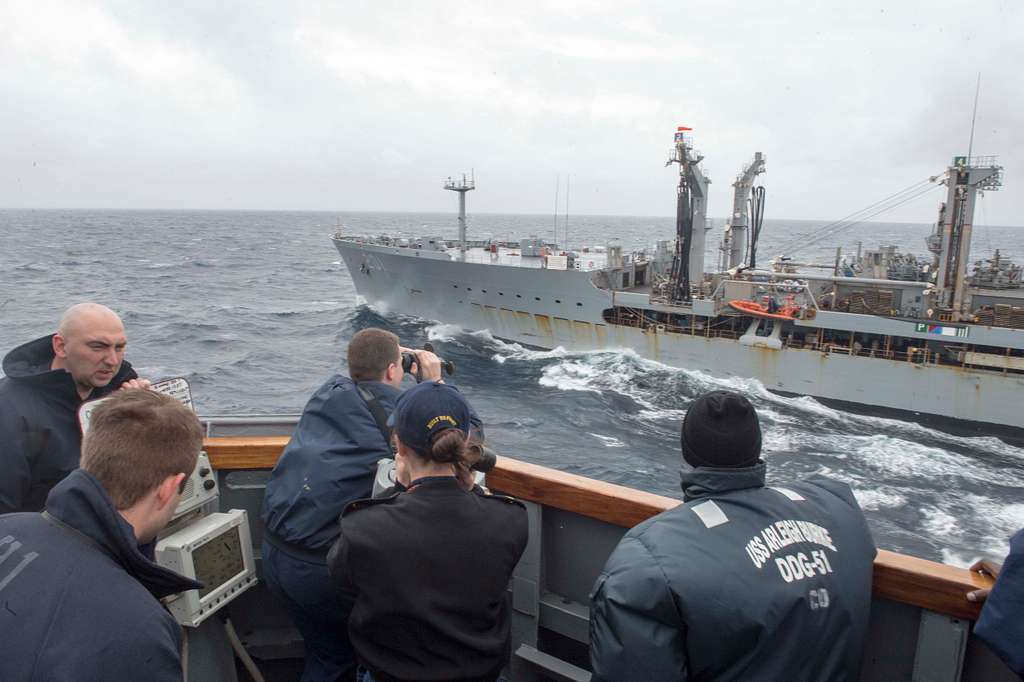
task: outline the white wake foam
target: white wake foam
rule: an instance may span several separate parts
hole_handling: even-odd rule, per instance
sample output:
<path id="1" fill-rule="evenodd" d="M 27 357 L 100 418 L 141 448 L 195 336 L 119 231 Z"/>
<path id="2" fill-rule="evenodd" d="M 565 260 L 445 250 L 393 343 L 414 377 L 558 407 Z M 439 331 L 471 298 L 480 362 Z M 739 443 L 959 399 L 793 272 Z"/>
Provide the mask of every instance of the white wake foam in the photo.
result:
<path id="1" fill-rule="evenodd" d="M 437 323 L 429 326 L 425 330 L 430 341 L 447 342 L 453 342 L 460 334 L 465 333 L 463 329 L 457 325 L 441 323 Z"/>
<path id="2" fill-rule="evenodd" d="M 614 437 L 593 433 L 589 434 L 599 440 L 605 447 L 614 448 L 618 448 L 627 447 L 627 444 Z"/>
<path id="3" fill-rule="evenodd" d="M 885 487 L 878 487 L 871 489 L 854 489 L 853 491 L 856 498 L 861 507 L 865 510 L 874 511 L 887 508 L 900 508 L 907 504 L 907 497 L 893 488 Z"/>
<path id="4" fill-rule="evenodd" d="M 850 485 L 865 511 L 903 510 L 913 503 L 920 515 L 920 529 L 946 547 L 944 561 L 965 566 L 973 560 L 964 547 L 979 547 L 994 555 L 1005 554 L 1007 536 L 1024 525 L 1024 504 L 1001 504 L 998 499 L 956 492 L 969 488 L 1024 486 L 1024 467 L 997 466 L 983 460 L 987 455 L 1024 460 L 1024 450 L 991 436 L 955 436 L 918 423 L 891 418 L 849 413 L 826 406 L 811 397 L 784 397 L 768 391 L 758 380 L 745 378 L 720 378 L 698 370 L 671 367 L 642 357 L 632 350 L 569 351 L 561 347 L 550 350 L 534 350 L 493 338 L 489 332 L 468 333 L 453 325 L 431 326 L 431 338 L 459 339 L 491 356 L 496 363 L 523 363 L 537 367 L 539 385 L 561 391 L 627 397 L 637 408 L 623 420 L 679 425 L 692 398 L 708 390 L 727 389 L 745 394 L 754 402 L 764 424 L 764 452 L 799 453 L 801 476 L 810 469 Z M 628 443 L 597 433 L 589 434 L 608 447 L 627 447 Z"/>

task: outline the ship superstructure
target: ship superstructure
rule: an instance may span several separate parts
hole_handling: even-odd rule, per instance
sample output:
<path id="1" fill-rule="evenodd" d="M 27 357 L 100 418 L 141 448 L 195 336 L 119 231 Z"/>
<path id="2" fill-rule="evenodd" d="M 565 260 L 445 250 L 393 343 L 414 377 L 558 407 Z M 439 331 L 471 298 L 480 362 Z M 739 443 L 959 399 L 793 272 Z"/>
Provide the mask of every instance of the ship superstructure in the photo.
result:
<path id="1" fill-rule="evenodd" d="M 588 249 L 564 249 L 535 237 L 512 242 L 466 240 L 463 198 L 475 183 L 448 180 L 445 188 L 460 192 L 460 239 L 335 236 L 334 240 L 360 295 L 391 310 L 492 332 L 493 336 L 535 347 L 587 350 L 625 347 L 653 360 L 722 377 L 753 377 L 773 391 L 1022 428 L 1020 401 L 1024 393 L 1024 296 L 1020 269 L 1002 254 L 971 268 L 970 249 L 975 197 L 1002 184 L 1002 170 L 991 157 L 955 157 L 945 174 L 929 179 L 946 185 L 947 197 L 928 245 L 932 257 L 920 259 L 887 246 L 837 258 L 833 264 L 800 263 L 782 255 L 761 266 L 756 252 L 764 204 L 764 189 L 753 185 L 766 166 L 759 152 L 734 182 L 734 205 L 722 243 L 718 272 L 703 272 L 708 184 L 690 136 L 679 130 L 670 162 L 680 167 L 675 241 L 661 240 L 651 249 L 624 253 L 618 244 Z"/>

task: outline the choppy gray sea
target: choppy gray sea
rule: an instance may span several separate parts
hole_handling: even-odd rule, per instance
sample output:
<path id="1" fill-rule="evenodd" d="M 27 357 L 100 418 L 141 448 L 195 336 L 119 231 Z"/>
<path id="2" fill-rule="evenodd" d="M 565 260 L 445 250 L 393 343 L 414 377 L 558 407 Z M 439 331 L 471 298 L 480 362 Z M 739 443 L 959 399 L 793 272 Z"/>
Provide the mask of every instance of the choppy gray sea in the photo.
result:
<path id="1" fill-rule="evenodd" d="M 328 238 L 340 220 L 348 233 L 455 235 L 454 217 L 438 214 L 177 211 L 0 210 L 0 352 L 52 331 L 64 307 L 91 298 L 121 312 L 129 335 L 128 359 L 148 378 L 187 376 L 201 414 L 298 413 L 311 392 L 331 373 L 344 369 L 344 348 L 354 332 L 367 326 L 382 326 L 398 333 L 409 346 L 432 340 L 440 353 L 457 362 L 456 382 L 483 416 L 490 441 L 509 456 L 678 498 L 679 426 L 689 402 L 703 391 L 722 386 L 746 392 L 761 415 L 770 479 L 778 482 L 820 471 L 850 483 L 867 514 L 879 546 L 961 565 L 980 553 L 1005 554 L 1007 537 L 1024 524 L 1024 443 L 1019 439 L 964 432 L 953 425 L 926 425 L 868 412 L 852 413 L 827 407 L 810 398 L 779 398 L 754 381 L 722 381 L 697 372 L 649 362 L 630 352 L 537 352 L 496 340 L 487 331 L 468 332 L 438 322 L 379 312 L 357 299 L 351 280 Z M 673 218 L 571 216 L 569 244 L 601 244 L 617 236 L 628 250 L 674 235 Z M 838 245 L 851 252 L 860 239 L 867 249 L 884 242 L 921 255 L 929 225 L 872 223 L 841 232 L 842 244 L 830 241 L 799 255 L 831 260 Z M 472 215 L 471 235 L 507 238 L 554 233 L 551 216 Z M 996 248 L 1024 262 L 1024 229 L 976 225 L 973 256 L 984 257 Z M 767 220 L 761 254 L 772 255 L 772 247 L 824 223 Z M 720 230 L 709 233 L 709 265 Z"/>

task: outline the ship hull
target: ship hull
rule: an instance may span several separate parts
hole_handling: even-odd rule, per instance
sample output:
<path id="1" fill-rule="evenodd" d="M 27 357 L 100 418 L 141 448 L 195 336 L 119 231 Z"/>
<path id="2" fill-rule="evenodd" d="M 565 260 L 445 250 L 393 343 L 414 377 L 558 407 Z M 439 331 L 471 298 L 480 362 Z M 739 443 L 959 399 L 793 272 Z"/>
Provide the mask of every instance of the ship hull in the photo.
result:
<path id="1" fill-rule="evenodd" d="M 852 355 L 791 347 L 776 349 L 744 345 L 734 339 L 607 324 L 602 312 L 612 306 L 612 293 L 595 287 L 587 273 L 463 263 L 404 249 L 334 240 L 361 297 L 388 310 L 458 325 L 471 330 L 487 329 L 498 338 L 542 348 L 562 347 L 570 350 L 631 349 L 643 357 L 676 367 L 695 370 L 720 378 L 754 378 L 770 390 L 783 393 L 1009 427 L 1022 428 L 1019 401 L 1024 392 L 1024 375 Z"/>

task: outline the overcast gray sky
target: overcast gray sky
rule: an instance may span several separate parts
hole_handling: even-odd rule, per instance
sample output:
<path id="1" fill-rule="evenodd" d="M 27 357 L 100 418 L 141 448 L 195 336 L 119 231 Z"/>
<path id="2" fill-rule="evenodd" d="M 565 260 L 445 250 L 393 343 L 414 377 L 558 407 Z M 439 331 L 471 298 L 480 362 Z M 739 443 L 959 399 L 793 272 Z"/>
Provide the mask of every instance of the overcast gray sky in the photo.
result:
<path id="1" fill-rule="evenodd" d="M 1006 188 L 986 196 L 978 223 L 1019 225 L 1024 185 L 1024 3 L 1019 0 L 958 2 L 630 2 L 593 0 L 552 2 L 180 2 L 0 0 L 0 207 L 78 207 L 453 211 L 454 196 L 439 189 L 444 176 L 475 168 L 478 188 L 470 197 L 471 212 L 543 213 L 552 211 L 556 174 L 571 174 L 570 209 L 574 214 L 669 215 L 674 211 L 675 170 L 663 168 L 676 125 L 690 125 L 712 182 L 709 215 L 727 215 L 733 177 L 757 150 L 767 155 L 768 218 L 836 219 L 943 169 L 954 154 L 966 154 L 976 76 L 983 73 L 974 154 L 998 154 L 1005 168 Z M 881 219 L 929 222 L 935 217 L 939 191 Z"/>

